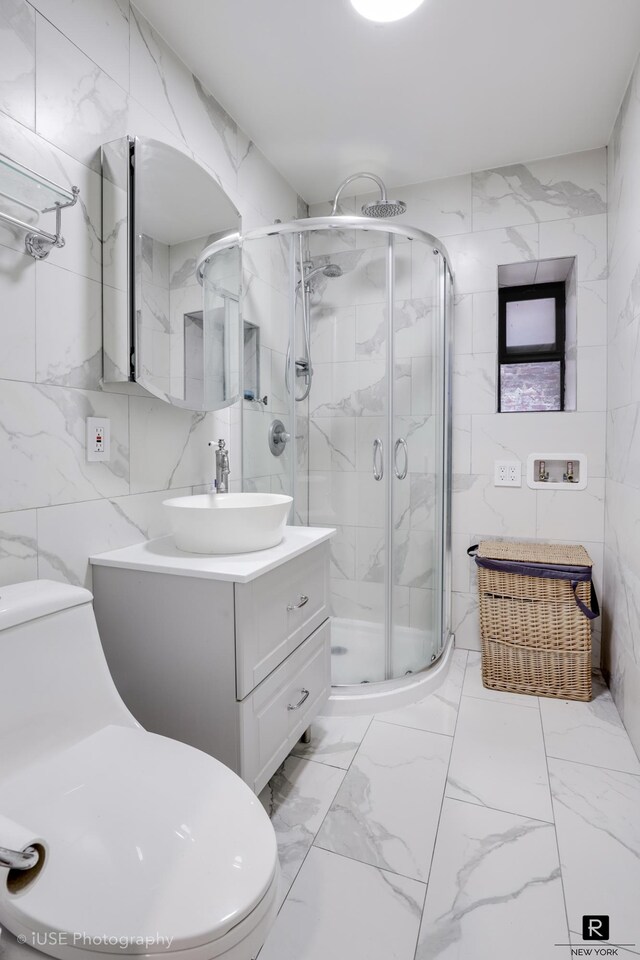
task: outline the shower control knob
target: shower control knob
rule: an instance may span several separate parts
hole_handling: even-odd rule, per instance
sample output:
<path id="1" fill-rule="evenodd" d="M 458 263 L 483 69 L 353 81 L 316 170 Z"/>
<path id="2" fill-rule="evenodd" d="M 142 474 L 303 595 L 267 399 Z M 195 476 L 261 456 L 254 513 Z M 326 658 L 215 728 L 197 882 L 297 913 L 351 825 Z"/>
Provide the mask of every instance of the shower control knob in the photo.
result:
<path id="1" fill-rule="evenodd" d="M 271 424 L 269 428 L 268 439 L 270 451 L 275 456 L 280 456 L 284 451 L 286 445 L 291 439 L 291 434 L 287 432 L 282 420 L 276 419 Z"/>

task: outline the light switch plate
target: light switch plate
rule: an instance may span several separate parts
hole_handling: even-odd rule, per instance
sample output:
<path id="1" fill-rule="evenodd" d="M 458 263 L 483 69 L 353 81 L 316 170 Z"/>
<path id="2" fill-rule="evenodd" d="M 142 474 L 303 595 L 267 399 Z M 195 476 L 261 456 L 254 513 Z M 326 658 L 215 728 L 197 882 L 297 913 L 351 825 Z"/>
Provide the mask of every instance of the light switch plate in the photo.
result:
<path id="1" fill-rule="evenodd" d="M 92 462 L 108 461 L 110 458 L 110 420 L 106 418 L 87 417 L 86 422 L 86 443 L 87 461 Z"/>
<path id="2" fill-rule="evenodd" d="M 522 466 L 520 461 L 494 461 L 494 486 L 520 487 L 522 480 Z"/>

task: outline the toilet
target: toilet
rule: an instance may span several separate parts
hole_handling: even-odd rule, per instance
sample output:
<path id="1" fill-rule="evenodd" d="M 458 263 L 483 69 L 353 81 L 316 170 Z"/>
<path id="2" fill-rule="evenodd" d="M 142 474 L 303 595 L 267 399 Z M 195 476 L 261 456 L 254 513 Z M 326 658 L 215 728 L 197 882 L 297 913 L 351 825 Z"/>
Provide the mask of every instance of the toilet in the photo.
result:
<path id="1" fill-rule="evenodd" d="M 276 913 L 279 871 L 274 828 L 258 799 L 237 775 L 213 758 L 189 746 L 145 731 L 128 711 L 115 688 L 103 654 L 88 590 L 42 579 L 0 588 L 0 832 L 0 847 L 25 849 L 25 843 L 36 844 L 41 859 L 31 870 L 0 869 L 0 952 L 9 957 L 29 948 L 65 960 L 95 960 L 132 955 L 169 958 L 252 960 L 260 949 Z"/>

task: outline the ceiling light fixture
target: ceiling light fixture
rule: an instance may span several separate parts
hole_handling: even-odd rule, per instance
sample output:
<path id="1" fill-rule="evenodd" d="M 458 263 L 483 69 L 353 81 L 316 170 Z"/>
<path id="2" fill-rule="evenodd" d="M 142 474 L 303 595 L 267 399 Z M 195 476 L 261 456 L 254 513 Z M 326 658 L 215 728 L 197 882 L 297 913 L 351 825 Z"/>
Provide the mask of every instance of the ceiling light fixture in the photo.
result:
<path id="1" fill-rule="evenodd" d="M 399 20 L 411 14 L 422 4 L 425 0 L 351 0 L 351 4 L 357 12 L 367 19 L 383 23 Z"/>

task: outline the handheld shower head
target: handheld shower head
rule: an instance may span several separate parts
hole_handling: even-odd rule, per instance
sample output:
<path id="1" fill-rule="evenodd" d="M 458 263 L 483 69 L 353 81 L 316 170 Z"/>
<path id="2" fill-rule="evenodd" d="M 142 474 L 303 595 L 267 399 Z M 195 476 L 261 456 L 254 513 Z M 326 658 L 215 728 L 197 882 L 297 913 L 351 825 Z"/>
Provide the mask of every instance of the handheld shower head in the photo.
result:
<path id="1" fill-rule="evenodd" d="M 301 402 L 307 399 L 311 390 L 313 375 L 313 368 L 311 358 L 311 321 L 310 317 L 311 309 L 312 280 L 319 275 L 329 278 L 337 278 L 343 276 L 343 269 L 336 263 L 324 263 L 314 267 L 312 260 L 303 258 L 303 236 L 299 233 L 300 264 L 299 268 L 302 275 L 296 284 L 295 293 L 301 295 L 303 330 L 304 340 L 304 354 L 302 358 L 295 360 L 295 371 L 296 377 L 305 377 L 305 386 L 301 396 L 294 393 L 296 402 Z M 291 339 L 287 348 L 285 367 L 285 382 L 287 391 L 291 392 L 290 381 Z"/>
<path id="2" fill-rule="evenodd" d="M 338 265 L 334 263 L 328 263 L 306 270 L 303 276 L 302 280 L 298 280 L 298 287 L 302 281 L 307 284 L 315 277 L 320 274 L 328 278 L 337 278 L 342 276 L 343 272 L 342 268 Z"/>
<path id="3" fill-rule="evenodd" d="M 342 276 L 343 272 L 342 268 L 338 265 L 333 263 L 329 263 L 324 267 L 322 271 L 324 275 L 329 278 L 337 278 Z"/>
<path id="4" fill-rule="evenodd" d="M 406 211 L 406 204 L 401 201 L 390 201 L 387 197 L 386 188 L 382 179 L 375 174 L 364 172 L 360 172 L 346 178 L 339 187 L 334 198 L 331 215 L 336 216 L 339 198 L 343 189 L 354 180 L 364 178 L 372 180 L 378 185 L 380 192 L 380 199 L 365 204 L 361 207 L 363 215 L 378 218 L 386 218 L 402 214 Z"/>

